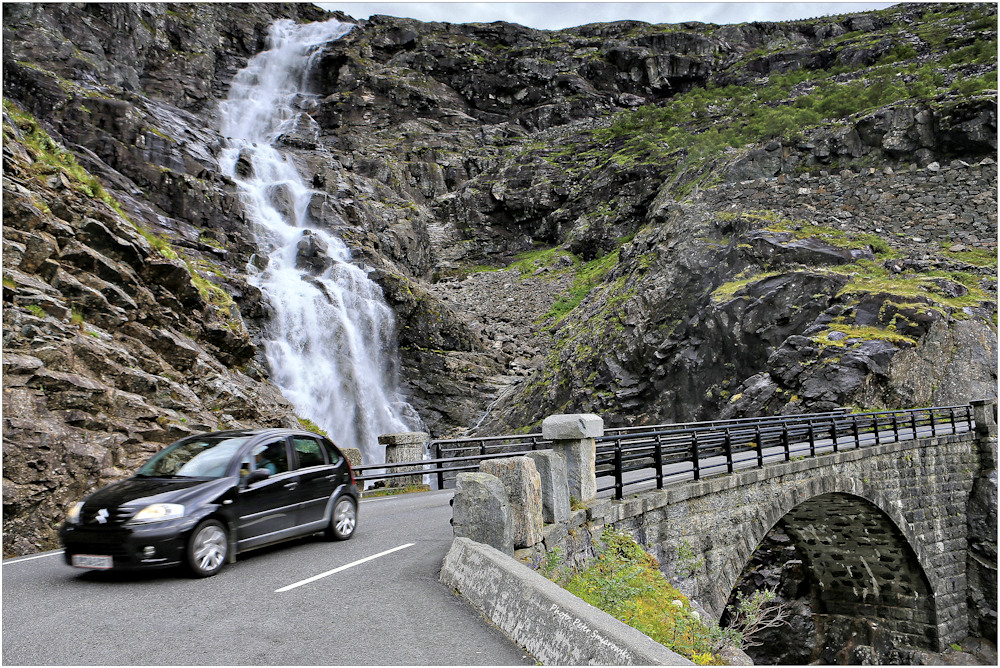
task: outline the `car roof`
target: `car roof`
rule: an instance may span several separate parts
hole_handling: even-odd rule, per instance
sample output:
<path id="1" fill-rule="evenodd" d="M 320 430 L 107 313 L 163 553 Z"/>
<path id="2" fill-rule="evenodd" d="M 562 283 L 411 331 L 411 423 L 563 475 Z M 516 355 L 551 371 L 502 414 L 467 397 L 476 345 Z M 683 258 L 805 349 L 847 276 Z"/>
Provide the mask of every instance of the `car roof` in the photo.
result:
<path id="1" fill-rule="evenodd" d="M 247 429 L 227 430 L 204 432 L 190 435 L 193 436 L 204 436 L 249 437 L 265 435 L 275 435 L 306 434 L 318 437 L 325 438 L 323 435 L 304 429 L 282 428 L 259 428 L 255 429 Z"/>

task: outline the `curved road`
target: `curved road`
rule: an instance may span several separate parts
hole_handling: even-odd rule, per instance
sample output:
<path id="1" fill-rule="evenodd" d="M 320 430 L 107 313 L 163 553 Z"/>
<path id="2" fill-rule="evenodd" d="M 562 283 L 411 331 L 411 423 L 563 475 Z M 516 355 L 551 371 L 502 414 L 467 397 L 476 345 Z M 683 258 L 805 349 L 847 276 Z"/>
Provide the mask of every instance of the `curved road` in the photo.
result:
<path id="1" fill-rule="evenodd" d="M 333 543 L 314 537 L 244 554 L 215 577 L 198 580 L 177 569 L 130 575 L 83 571 L 65 565 L 60 551 L 2 562 L 2 660 L 4 665 L 430 665 L 532 665 L 536 662 L 438 581 L 439 566 L 452 541 L 450 491 L 436 492 L 362 501 L 358 533 L 349 542 Z"/>

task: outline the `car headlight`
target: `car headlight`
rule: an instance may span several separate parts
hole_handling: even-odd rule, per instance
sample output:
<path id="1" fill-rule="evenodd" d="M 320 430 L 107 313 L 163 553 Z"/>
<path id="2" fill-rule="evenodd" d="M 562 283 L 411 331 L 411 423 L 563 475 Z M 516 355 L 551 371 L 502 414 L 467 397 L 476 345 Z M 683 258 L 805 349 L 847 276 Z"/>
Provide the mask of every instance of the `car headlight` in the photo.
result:
<path id="1" fill-rule="evenodd" d="M 162 503 L 158 503 L 147 506 L 138 512 L 131 520 L 138 522 L 156 522 L 169 520 L 179 518 L 184 516 L 184 506 L 179 504 Z"/>
<path id="2" fill-rule="evenodd" d="M 70 507 L 66 515 L 66 522 L 69 524 L 80 524 L 80 515 L 84 502 L 77 502 Z"/>

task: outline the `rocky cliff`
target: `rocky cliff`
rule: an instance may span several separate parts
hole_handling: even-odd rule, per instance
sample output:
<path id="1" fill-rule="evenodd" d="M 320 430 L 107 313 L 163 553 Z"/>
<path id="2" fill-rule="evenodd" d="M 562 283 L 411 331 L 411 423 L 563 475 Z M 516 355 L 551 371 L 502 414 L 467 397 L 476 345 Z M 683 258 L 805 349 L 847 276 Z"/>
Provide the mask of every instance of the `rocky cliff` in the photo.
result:
<path id="1" fill-rule="evenodd" d="M 726 415 L 956 403 L 996 392 L 996 13 L 993 5 L 900 5 L 884 11 L 786 23 L 650 25 L 631 21 L 544 32 L 504 23 L 460 25 L 374 17 L 322 49 L 309 76 L 316 103 L 305 105 L 281 142 L 315 189 L 310 214 L 315 226 L 338 232 L 396 312 L 403 382 L 411 401 L 434 436 L 530 429 L 552 412 L 593 411 L 612 423 L 650 423 Z M 279 17 L 308 22 L 332 17 L 309 5 L 4 4 L 4 400 L 4 554 L 50 547 L 64 507 L 88 490 L 124 475 L 151 451 L 192 430 L 296 423 L 301 417 L 272 384 L 260 341 L 271 311 L 246 274 L 256 247 L 231 181 L 218 172 L 218 105 L 236 71 L 265 44 L 267 26 Z M 318 249 L 305 247 L 302 262 L 313 262 Z"/>

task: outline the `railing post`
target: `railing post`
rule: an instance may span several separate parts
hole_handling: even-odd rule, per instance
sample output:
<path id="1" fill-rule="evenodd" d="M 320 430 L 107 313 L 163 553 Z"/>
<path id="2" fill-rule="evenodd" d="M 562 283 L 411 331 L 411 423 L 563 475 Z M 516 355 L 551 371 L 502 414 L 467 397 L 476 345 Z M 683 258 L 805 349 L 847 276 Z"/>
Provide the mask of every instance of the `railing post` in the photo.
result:
<path id="1" fill-rule="evenodd" d="M 656 471 L 657 489 L 663 489 L 663 475 L 662 452 L 662 444 L 661 435 L 656 435 L 656 444 L 654 450 L 654 462 Z"/>
<path id="2" fill-rule="evenodd" d="M 551 415 L 542 422 L 542 438 L 552 442 L 552 449 L 566 458 L 570 496 L 581 502 L 586 502 L 596 498 L 597 489 L 596 478 L 596 447 L 595 438 L 604 435 L 604 422 L 599 416 L 592 414 Z"/>
<path id="3" fill-rule="evenodd" d="M 731 474 L 734 470 L 731 435 L 730 429 L 727 428 L 725 434 L 725 448 L 727 467 L 727 472 Z"/>
<path id="4" fill-rule="evenodd" d="M 936 437 L 937 433 L 936 432 L 936 423 L 933 409 L 928 409 L 929 421 L 930 419 L 931 435 L 932 437 Z"/>
<path id="5" fill-rule="evenodd" d="M 875 445 L 881 445 L 880 432 L 880 420 L 877 414 L 872 416 L 873 424 L 873 429 L 875 436 Z"/>
<path id="6" fill-rule="evenodd" d="M 763 447 L 759 423 L 755 426 L 755 436 L 756 440 L 757 452 L 758 467 L 764 467 Z"/>
<path id="7" fill-rule="evenodd" d="M 692 456 L 693 472 L 694 480 L 700 480 L 700 463 L 699 458 L 698 435 L 696 431 L 692 435 L 692 440 L 691 444 Z"/>
<path id="8" fill-rule="evenodd" d="M 445 489 L 444 470 L 443 462 L 438 461 L 436 464 L 437 472 L 437 481 L 438 489 L 441 490 Z M 442 459 L 442 449 L 440 443 L 435 443 L 435 459 L 439 460 Z"/>
<path id="9" fill-rule="evenodd" d="M 810 456 L 815 458 L 816 454 L 816 449 L 814 427 L 812 420 L 810 420 L 808 424 L 808 434 L 810 449 Z"/>
<path id="10" fill-rule="evenodd" d="M 860 448 L 860 433 L 858 424 L 857 415 L 852 415 L 852 427 L 856 448 Z"/>
<path id="11" fill-rule="evenodd" d="M 894 411 L 893 414 L 893 426 L 894 438 L 897 443 L 900 439 L 899 435 L 898 412 Z"/>
<path id="12" fill-rule="evenodd" d="M 955 411 L 954 407 L 949 407 L 950 416 L 950 420 L 952 428 L 952 432 L 953 434 L 957 433 L 957 428 L 955 415 Z"/>
<path id="13" fill-rule="evenodd" d="M 620 439 L 616 439 L 614 449 L 614 467 L 615 489 L 615 498 L 619 500 L 623 498 L 623 465 L 621 445 Z"/>
<path id="14" fill-rule="evenodd" d="M 910 425 L 912 433 L 912 438 L 916 441 L 917 435 L 916 412 L 915 410 L 910 410 Z"/>
<path id="15" fill-rule="evenodd" d="M 831 418 L 831 434 L 833 450 L 835 453 L 839 451 L 838 442 L 838 438 L 836 418 Z"/>
<path id="16" fill-rule="evenodd" d="M 787 424 L 783 424 L 782 429 L 782 443 L 785 457 L 785 461 L 790 461 L 791 458 L 790 453 L 790 440 L 788 431 Z"/>

